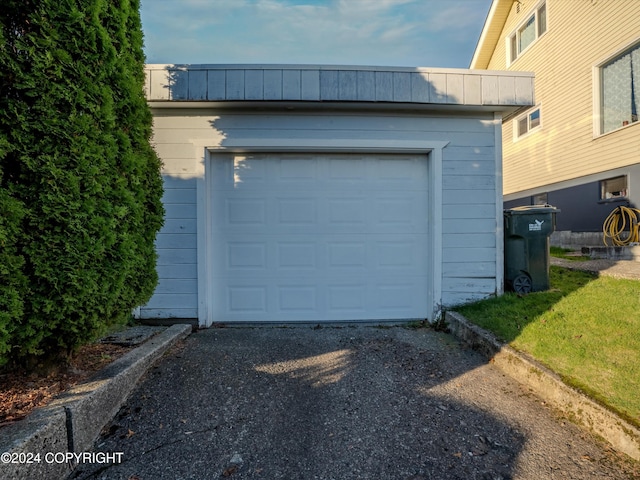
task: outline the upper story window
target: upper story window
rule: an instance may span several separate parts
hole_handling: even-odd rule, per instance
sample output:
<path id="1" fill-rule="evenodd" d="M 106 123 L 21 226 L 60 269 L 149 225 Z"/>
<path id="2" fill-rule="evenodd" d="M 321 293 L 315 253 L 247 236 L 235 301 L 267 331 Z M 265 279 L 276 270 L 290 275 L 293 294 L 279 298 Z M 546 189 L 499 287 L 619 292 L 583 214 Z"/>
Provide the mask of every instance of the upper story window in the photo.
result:
<path id="1" fill-rule="evenodd" d="M 606 133 L 638 121 L 638 115 L 640 111 L 640 42 L 636 44 L 611 60 L 600 66 L 600 133 Z"/>
<path id="2" fill-rule="evenodd" d="M 541 128 L 541 112 L 540 105 L 529 110 L 524 114 L 519 116 L 514 119 L 514 140 L 515 140 L 536 130 Z"/>
<path id="3" fill-rule="evenodd" d="M 515 61 L 527 48 L 546 32 L 547 28 L 546 7 L 546 2 L 542 2 L 533 12 L 508 38 L 508 45 L 507 52 L 508 58 L 507 64 L 509 65 Z"/>

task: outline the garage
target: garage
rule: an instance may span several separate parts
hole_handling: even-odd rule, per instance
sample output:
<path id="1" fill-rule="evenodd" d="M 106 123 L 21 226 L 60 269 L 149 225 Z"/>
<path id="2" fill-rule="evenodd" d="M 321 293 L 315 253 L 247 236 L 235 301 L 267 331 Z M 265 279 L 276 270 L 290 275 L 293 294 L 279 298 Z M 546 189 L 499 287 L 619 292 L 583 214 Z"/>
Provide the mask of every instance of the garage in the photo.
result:
<path id="1" fill-rule="evenodd" d="M 385 320 L 425 318 L 429 315 L 426 293 L 429 289 L 429 252 L 428 179 L 427 156 L 380 154 L 269 154 L 211 155 L 212 265 L 211 303 L 214 307 L 213 317 L 222 322 Z"/>
<path id="2" fill-rule="evenodd" d="M 158 286 L 150 301 L 135 311 L 138 317 L 148 322 L 188 321 L 199 326 L 261 322 L 279 323 L 436 320 L 446 307 L 500 294 L 503 289 L 502 180 L 501 119 L 535 104 L 531 72 L 496 72 L 449 69 L 308 65 L 147 65 L 146 95 L 153 117 L 153 145 L 163 164 L 165 222 L 156 239 Z"/>

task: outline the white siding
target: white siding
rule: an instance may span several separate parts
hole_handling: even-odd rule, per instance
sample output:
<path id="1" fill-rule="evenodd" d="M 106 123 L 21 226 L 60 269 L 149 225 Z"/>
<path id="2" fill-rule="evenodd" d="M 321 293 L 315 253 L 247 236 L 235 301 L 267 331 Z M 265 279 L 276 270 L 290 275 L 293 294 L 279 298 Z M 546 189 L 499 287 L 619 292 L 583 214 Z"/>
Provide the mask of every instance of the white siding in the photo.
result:
<path id="1" fill-rule="evenodd" d="M 166 213 L 164 225 L 157 237 L 156 248 L 158 255 L 157 267 L 159 282 L 153 297 L 147 305 L 142 308 L 140 314 L 142 318 L 197 318 L 197 279 L 196 180 L 181 173 L 180 163 L 188 164 L 192 163 L 184 159 L 166 159 L 164 174 L 164 190 L 163 201 Z M 178 165 L 172 171 L 167 169 L 167 163 Z M 192 145 L 186 145 L 187 151 L 193 151 Z"/>
<path id="2" fill-rule="evenodd" d="M 276 146 L 309 139 L 330 143 L 340 140 L 357 140 L 363 144 L 373 140 L 387 139 L 397 141 L 401 145 L 416 141 L 448 142 L 442 157 L 442 226 L 434 225 L 435 230 L 441 228 L 443 250 L 442 257 L 433 260 L 442 263 L 442 298 L 436 300 L 446 306 L 492 295 L 501 289 L 496 268 L 497 250 L 495 125 L 493 113 L 484 113 L 447 115 L 362 113 L 348 112 L 286 113 L 221 112 L 211 109 L 155 109 L 154 114 L 154 143 L 164 163 L 166 222 L 157 239 L 160 284 L 150 303 L 141 309 L 141 317 L 183 317 L 194 318 L 198 316 L 198 300 L 197 291 L 198 265 L 197 238 L 198 184 L 204 173 L 203 160 L 206 148 L 222 148 L 247 142 Z M 303 70 L 299 80 L 295 71 L 289 70 L 282 76 L 282 83 L 301 85 L 300 96 L 319 94 L 320 84 L 305 83 Z M 354 78 L 335 75 L 335 84 L 348 89 Z M 454 82 L 450 88 L 457 89 L 465 83 L 463 79 Z M 244 86 L 241 93 L 257 92 L 257 85 L 248 90 Z M 362 95 L 375 95 L 375 90 L 362 90 Z M 362 85 L 374 87 L 364 79 Z M 267 90 L 275 94 L 272 85 Z"/>

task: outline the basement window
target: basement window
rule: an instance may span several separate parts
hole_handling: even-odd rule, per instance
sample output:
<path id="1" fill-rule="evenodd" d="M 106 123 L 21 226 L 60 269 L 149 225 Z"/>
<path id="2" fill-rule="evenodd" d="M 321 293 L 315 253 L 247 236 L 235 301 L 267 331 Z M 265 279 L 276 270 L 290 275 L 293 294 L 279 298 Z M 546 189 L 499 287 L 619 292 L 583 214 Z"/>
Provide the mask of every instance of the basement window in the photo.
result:
<path id="1" fill-rule="evenodd" d="M 548 195 L 545 191 L 544 193 L 540 193 L 532 196 L 531 199 L 532 205 L 547 205 L 548 203 Z"/>
<path id="2" fill-rule="evenodd" d="M 621 176 L 600 181 L 600 200 L 608 200 L 623 199 L 627 197 L 627 176 Z"/>

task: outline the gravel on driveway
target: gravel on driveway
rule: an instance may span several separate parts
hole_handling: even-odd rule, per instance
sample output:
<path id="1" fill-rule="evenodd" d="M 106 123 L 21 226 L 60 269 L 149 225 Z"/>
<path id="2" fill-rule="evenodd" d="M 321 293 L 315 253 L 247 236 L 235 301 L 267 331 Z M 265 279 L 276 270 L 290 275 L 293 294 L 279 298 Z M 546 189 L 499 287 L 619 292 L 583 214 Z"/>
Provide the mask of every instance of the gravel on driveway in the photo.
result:
<path id="1" fill-rule="evenodd" d="M 207 329 L 193 334 L 150 370 L 96 444 L 96 452 L 122 452 L 120 464 L 81 464 L 70 477 L 78 479 L 306 479 L 497 480 L 520 479 L 640 479 L 640 468 L 558 415 L 520 384 L 505 376 L 476 352 L 462 348 L 450 335 L 423 328 L 356 326 L 299 326 L 291 327 L 262 326 Z"/>

